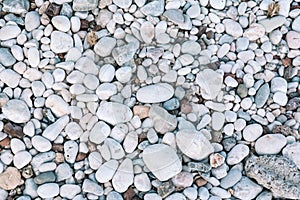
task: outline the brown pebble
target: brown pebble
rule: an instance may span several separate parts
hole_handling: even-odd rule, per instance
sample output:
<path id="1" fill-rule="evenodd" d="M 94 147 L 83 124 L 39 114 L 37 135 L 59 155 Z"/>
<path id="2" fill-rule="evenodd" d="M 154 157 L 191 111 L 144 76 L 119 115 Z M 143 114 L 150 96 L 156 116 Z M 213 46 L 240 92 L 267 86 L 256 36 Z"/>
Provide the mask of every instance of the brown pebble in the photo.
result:
<path id="1" fill-rule="evenodd" d="M 126 190 L 128 191 L 125 191 L 123 195 L 124 199 L 125 200 L 132 200 L 136 195 L 136 194 L 132 187 L 130 187 Z"/>
<path id="2" fill-rule="evenodd" d="M 182 189 L 190 186 L 193 184 L 193 174 L 189 172 L 181 171 L 183 172 L 181 172 L 172 178 L 172 181 L 175 187 L 178 188 Z"/>
<path id="3" fill-rule="evenodd" d="M 207 64 L 207 67 L 211 69 L 216 70 L 218 69 L 221 63 L 219 61 L 215 61 L 217 62 L 214 62 Z"/>
<path id="4" fill-rule="evenodd" d="M 207 182 L 207 181 L 200 177 L 197 177 L 195 180 L 195 184 L 199 187 L 204 186 Z"/>
<path id="5" fill-rule="evenodd" d="M 23 168 L 22 171 L 22 176 L 26 179 L 30 178 L 31 176 L 32 178 L 33 172 L 32 168 L 29 164 L 29 166 Z"/>
<path id="6" fill-rule="evenodd" d="M 181 102 L 181 108 L 180 108 L 182 113 L 187 114 L 192 112 L 192 107 L 190 103 L 189 103 L 187 99 L 183 99 Z"/>
<path id="7" fill-rule="evenodd" d="M 64 150 L 64 148 L 62 144 L 54 144 L 53 143 L 52 148 L 55 152 L 63 152 Z"/>
<path id="8" fill-rule="evenodd" d="M 86 158 L 86 154 L 81 152 L 79 153 L 78 153 L 76 158 L 76 162 L 84 160 Z"/>
<path id="9" fill-rule="evenodd" d="M 133 107 L 133 111 L 134 115 L 140 116 L 138 117 L 141 119 L 143 119 L 148 117 L 149 116 L 149 112 L 150 108 L 147 106 L 138 105 Z"/>
<path id="10" fill-rule="evenodd" d="M 88 148 L 90 152 L 96 151 L 97 149 L 96 145 L 93 143 L 89 141 L 88 142 Z"/>
<path id="11" fill-rule="evenodd" d="M 199 30 L 197 34 L 197 35 L 199 38 L 206 32 L 207 28 L 206 26 L 201 26 L 200 28 L 199 26 Z"/>
<path id="12" fill-rule="evenodd" d="M 21 126 L 16 125 L 9 122 L 10 123 L 6 123 L 3 128 L 3 131 L 13 137 L 22 138 L 23 138 L 24 134 Z"/>
<path id="13" fill-rule="evenodd" d="M 292 62 L 293 61 L 289 58 L 288 57 L 284 58 L 280 61 L 282 61 L 282 65 L 286 67 L 290 66 Z"/>
<path id="14" fill-rule="evenodd" d="M 97 43 L 98 37 L 94 31 L 92 31 L 88 33 L 87 36 L 87 40 L 90 45 L 93 46 Z"/>
<path id="15" fill-rule="evenodd" d="M 0 147 L 6 148 L 5 147 L 9 146 L 10 142 L 10 138 L 8 137 L 4 138 L 4 139 L 0 141 Z"/>
<path id="16" fill-rule="evenodd" d="M 0 188 L 3 188 L 5 190 L 10 190 L 15 189 L 18 185 L 22 184 L 21 175 L 17 168 L 12 167 L 8 167 L 4 173 L 0 174 Z"/>
<path id="17" fill-rule="evenodd" d="M 81 29 L 88 29 L 89 27 L 89 22 L 87 20 L 83 19 L 80 20 L 81 24 Z"/>
<path id="18" fill-rule="evenodd" d="M 210 157 L 210 165 L 214 168 L 216 168 L 220 166 L 224 163 L 225 159 L 221 154 L 217 153 L 213 154 L 211 154 Z"/>
<path id="19" fill-rule="evenodd" d="M 61 6 L 54 3 L 51 3 L 48 7 L 45 13 L 46 14 L 49 16 L 53 17 L 54 16 L 59 15 L 61 8 Z"/>

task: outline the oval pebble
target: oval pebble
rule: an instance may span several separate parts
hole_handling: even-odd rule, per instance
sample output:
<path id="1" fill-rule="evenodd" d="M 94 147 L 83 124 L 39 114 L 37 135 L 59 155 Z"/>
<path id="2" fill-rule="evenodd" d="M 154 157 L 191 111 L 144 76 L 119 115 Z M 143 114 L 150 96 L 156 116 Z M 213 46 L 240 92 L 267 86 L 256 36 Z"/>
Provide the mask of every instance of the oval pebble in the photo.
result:
<path id="1" fill-rule="evenodd" d="M 156 84 L 147 86 L 140 88 L 137 92 L 137 100 L 143 103 L 157 103 L 166 101 L 170 99 L 174 94 L 174 90 L 172 86 L 166 83 L 158 83 Z"/>
<path id="2" fill-rule="evenodd" d="M 249 147 L 247 145 L 243 144 L 239 144 L 232 148 L 232 149 L 228 154 L 226 161 L 229 165 L 234 165 L 240 163 L 249 153 Z"/>
<path id="3" fill-rule="evenodd" d="M 39 197 L 44 198 L 51 198 L 57 196 L 59 193 L 59 185 L 55 183 L 47 183 L 42 185 L 37 188 L 37 193 Z"/>
<path id="4" fill-rule="evenodd" d="M 31 141 L 34 148 L 40 152 L 45 152 L 50 150 L 52 146 L 50 141 L 43 137 L 38 135 L 37 135 L 33 137 Z"/>
<path id="5" fill-rule="evenodd" d="M 252 142 L 259 138 L 262 134 L 263 133 L 263 129 L 261 125 L 259 124 L 251 124 L 249 125 L 248 125 L 244 128 L 243 132 L 243 136 L 246 141 L 251 142 Z"/>
<path id="6" fill-rule="evenodd" d="M 256 153 L 260 155 L 271 154 L 278 154 L 281 150 L 287 143 L 287 140 L 285 136 L 281 134 L 268 134 L 261 137 L 256 141 L 255 145 L 255 149 Z"/>

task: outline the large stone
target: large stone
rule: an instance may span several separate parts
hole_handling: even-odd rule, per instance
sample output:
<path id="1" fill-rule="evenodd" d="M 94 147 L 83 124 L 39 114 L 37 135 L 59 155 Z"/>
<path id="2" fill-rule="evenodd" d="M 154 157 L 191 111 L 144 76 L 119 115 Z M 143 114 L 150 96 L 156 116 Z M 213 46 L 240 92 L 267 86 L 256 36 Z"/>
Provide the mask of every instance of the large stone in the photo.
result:
<path id="1" fill-rule="evenodd" d="M 112 185 L 116 191 L 122 193 L 126 191 L 130 185 L 132 185 L 134 180 L 133 165 L 132 161 L 128 158 L 126 158 L 120 165 L 115 174 L 112 180 Z"/>
<path id="2" fill-rule="evenodd" d="M 54 123 L 48 126 L 47 127 L 44 131 L 42 135 L 43 136 L 51 141 L 54 141 L 61 132 L 69 122 L 69 117 L 66 115 L 60 118 Z"/>
<path id="3" fill-rule="evenodd" d="M 155 176 L 157 178 L 161 181 L 165 181 L 171 178 L 179 173 L 182 169 L 182 165 L 180 160 L 174 149 L 167 145 L 163 144 L 153 144 L 155 145 L 150 145 L 144 149 L 143 154 L 142 153 L 143 160 L 147 167 Z"/>
<path id="4" fill-rule="evenodd" d="M 15 99 L 11 99 L 13 100 L 9 100 L 2 108 L 2 111 L 5 117 L 11 121 L 17 123 L 24 123 L 29 121 L 31 117 L 31 115 L 28 107 L 24 101 Z"/>
<path id="5" fill-rule="evenodd" d="M 255 149 L 256 153 L 260 155 L 265 154 L 276 154 L 280 152 L 282 148 L 286 145 L 287 141 L 286 137 L 284 135 L 280 134 L 268 134 L 261 137 L 256 141 L 255 145 Z"/>
<path id="6" fill-rule="evenodd" d="M 73 46 L 73 40 L 71 36 L 69 34 L 58 31 L 53 31 L 51 34 L 50 46 L 51 50 L 55 53 L 65 53 L 69 51 Z"/>
<path id="7" fill-rule="evenodd" d="M 110 55 L 113 49 L 116 45 L 117 42 L 115 38 L 109 37 L 103 37 L 95 44 L 94 49 L 95 53 L 102 57 L 106 57 Z"/>
<path id="8" fill-rule="evenodd" d="M 130 108 L 127 106 L 126 105 L 114 102 L 106 102 L 102 104 L 101 104 L 98 109 L 96 114 L 100 120 L 102 120 L 112 125 L 115 125 L 119 123 L 122 123 L 130 121 L 133 115 L 133 114 Z"/>
<path id="9" fill-rule="evenodd" d="M 9 25 L 2 27 L 0 30 L 0 40 L 7 40 L 15 38 L 21 33 L 21 29 L 17 26 L 15 25 Z"/>
<path id="10" fill-rule="evenodd" d="M 201 94 L 204 99 L 211 100 L 217 97 L 218 94 L 221 90 L 223 81 L 223 75 L 217 72 L 210 69 L 205 69 L 197 74 L 196 81 L 197 84 L 201 86 L 200 87 Z"/>
<path id="11" fill-rule="evenodd" d="M 276 17 L 268 18 L 264 19 L 259 21 L 258 23 L 264 26 L 265 29 L 267 33 L 269 33 L 276 29 L 276 28 L 280 27 L 286 22 L 286 18 L 282 16 L 274 16 Z"/>
<path id="12" fill-rule="evenodd" d="M 243 199 L 247 200 L 254 199 L 263 189 L 264 188 L 254 182 L 248 178 L 246 177 L 242 177 L 242 179 L 233 187 L 234 191 L 233 197 L 234 196 L 239 199 Z"/>
<path id="13" fill-rule="evenodd" d="M 184 154 L 193 159 L 197 160 L 201 160 L 207 157 L 212 153 L 213 153 L 214 149 L 213 147 L 206 137 L 201 133 L 197 131 L 189 129 L 183 129 L 185 130 L 181 130 L 176 133 L 176 142 L 178 147 Z"/>
<path id="14" fill-rule="evenodd" d="M 170 99 L 174 94 L 174 88 L 170 85 L 166 83 L 156 83 L 158 84 L 149 85 L 141 88 L 137 91 L 137 95 L 136 96 L 138 101 L 144 103 L 157 103 L 166 101 Z"/>
<path id="15" fill-rule="evenodd" d="M 96 8 L 97 8 L 98 4 L 99 1 L 97 0 L 74 0 L 73 3 L 73 10 L 76 11 L 87 11 L 92 10 Z"/>
<path id="16" fill-rule="evenodd" d="M 19 14 L 23 14 L 27 12 L 29 10 L 30 4 L 29 0 L 4 0 L 3 2 L 3 6 L 2 10 L 5 12 Z"/>
<path id="17" fill-rule="evenodd" d="M 21 174 L 20 173 L 17 168 L 12 167 L 8 167 L 4 172 L 0 174 L 0 188 L 3 188 L 5 190 L 11 190 L 16 188 L 17 186 L 22 184 Z"/>

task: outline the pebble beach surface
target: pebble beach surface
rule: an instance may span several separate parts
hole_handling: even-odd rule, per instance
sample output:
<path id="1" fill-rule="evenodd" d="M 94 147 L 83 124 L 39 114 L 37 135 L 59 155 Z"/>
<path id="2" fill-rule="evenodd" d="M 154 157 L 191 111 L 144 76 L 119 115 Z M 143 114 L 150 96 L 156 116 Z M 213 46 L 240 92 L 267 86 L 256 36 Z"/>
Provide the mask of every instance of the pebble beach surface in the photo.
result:
<path id="1" fill-rule="evenodd" d="M 245 200 L 300 199 L 300 0 L 130 0 L 0 0 L 0 200 L 61 199 L 82 200 L 86 199 L 115 200 L 206 200 L 238 199 Z"/>

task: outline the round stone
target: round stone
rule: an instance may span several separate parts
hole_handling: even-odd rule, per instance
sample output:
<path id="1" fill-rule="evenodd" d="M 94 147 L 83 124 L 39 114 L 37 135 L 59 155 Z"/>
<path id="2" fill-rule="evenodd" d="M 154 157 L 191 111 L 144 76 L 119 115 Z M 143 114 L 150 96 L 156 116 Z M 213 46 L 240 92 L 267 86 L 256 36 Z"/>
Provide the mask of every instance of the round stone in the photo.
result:
<path id="1" fill-rule="evenodd" d="M 52 198 L 58 195 L 59 193 L 59 185 L 55 183 L 47 183 L 45 184 L 44 184 L 38 187 L 37 192 L 38 196 L 42 198 Z"/>
<path id="2" fill-rule="evenodd" d="M 227 159 L 226 157 L 226 162 L 230 165 L 234 165 L 241 162 L 247 155 L 248 157 L 249 151 L 249 147 L 247 145 L 243 144 L 239 144 L 235 146 L 234 146 L 228 154 Z"/>
<path id="3" fill-rule="evenodd" d="M 51 21 L 53 25 L 56 29 L 60 31 L 65 32 L 69 31 L 71 27 L 71 24 L 69 20 L 66 16 L 54 16 Z"/>
<path id="4" fill-rule="evenodd" d="M 281 150 L 287 143 L 287 140 L 285 136 L 281 134 L 268 134 L 261 137 L 256 141 L 255 145 L 255 149 L 256 153 L 260 155 L 273 154 L 278 154 Z"/>
<path id="5" fill-rule="evenodd" d="M 155 84 L 147 86 L 140 88 L 137 92 L 137 100 L 143 103 L 157 103 L 166 101 L 170 99 L 174 94 L 174 88 L 170 85 L 166 83 L 159 83 Z"/>
<path id="6" fill-rule="evenodd" d="M 40 152 L 44 152 L 49 151 L 52 147 L 51 142 L 45 138 L 41 136 L 37 135 L 33 137 L 31 141 L 34 148 Z"/>
<path id="7" fill-rule="evenodd" d="M 262 135 L 263 131 L 263 129 L 261 125 L 259 124 L 252 124 L 248 125 L 244 128 L 243 133 L 243 137 L 246 141 L 251 142 L 255 141 L 257 139 Z"/>

